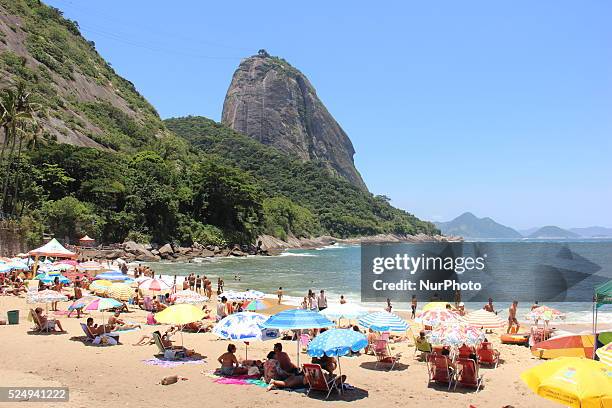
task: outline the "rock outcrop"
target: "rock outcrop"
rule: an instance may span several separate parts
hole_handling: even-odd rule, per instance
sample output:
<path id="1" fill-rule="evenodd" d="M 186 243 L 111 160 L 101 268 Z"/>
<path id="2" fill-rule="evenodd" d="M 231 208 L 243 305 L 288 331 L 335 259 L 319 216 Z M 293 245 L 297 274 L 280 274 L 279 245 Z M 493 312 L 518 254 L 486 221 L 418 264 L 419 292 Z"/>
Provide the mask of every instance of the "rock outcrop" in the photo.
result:
<path id="1" fill-rule="evenodd" d="M 280 58 L 270 56 L 262 49 L 259 54 L 245 59 L 241 62 L 234 74 L 224 102 L 222 117 L 222 122 L 237 131 L 268 145 L 273 146 L 284 152 L 296 155 L 303 160 L 319 161 L 331 171 L 345 178 L 353 184 L 365 190 L 367 188 L 354 164 L 353 157 L 355 152 L 350 139 L 319 99 L 314 88 L 302 73 Z"/>

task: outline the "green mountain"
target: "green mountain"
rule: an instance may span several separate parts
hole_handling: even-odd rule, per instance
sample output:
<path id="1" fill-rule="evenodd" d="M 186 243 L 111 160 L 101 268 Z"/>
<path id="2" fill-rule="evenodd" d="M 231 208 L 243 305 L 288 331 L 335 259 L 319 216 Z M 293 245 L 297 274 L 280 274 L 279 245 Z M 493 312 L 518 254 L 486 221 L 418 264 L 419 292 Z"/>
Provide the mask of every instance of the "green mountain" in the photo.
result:
<path id="1" fill-rule="evenodd" d="M 321 162 L 313 160 L 305 162 L 205 118 L 192 117 L 162 121 L 153 107 L 141 96 L 130 82 L 117 75 L 95 50 L 95 45 L 81 36 L 76 22 L 65 19 L 60 11 L 35 0 L 0 0 L 0 73 L 3 79 L 0 89 L 0 147 L 0 219 L 9 219 L 32 244 L 41 239 L 43 231 L 72 242 L 85 233 L 102 242 L 120 242 L 128 238 L 143 242 L 170 242 L 185 245 L 195 242 L 217 244 L 253 242 L 257 235 L 267 233 L 282 238 L 288 235 L 307 236 L 330 234 L 343 237 L 390 232 L 403 234 L 438 232 L 434 226 L 390 205 L 385 196 L 375 196 L 340 177 Z"/>
<path id="2" fill-rule="evenodd" d="M 301 205 L 314 214 L 321 227 L 321 232 L 344 237 L 355 235 L 372 235 L 380 233 L 415 234 L 419 233 L 432 234 L 437 232 L 433 224 L 421 221 L 412 215 L 391 206 L 385 196 L 375 196 L 329 171 L 325 163 L 314 161 L 303 162 L 298 157 L 283 153 L 275 148 L 265 145 L 205 117 L 191 117 L 169 119 L 164 121 L 168 128 L 208 154 L 224 160 L 226 164 L 237 167 L 251 174 L 258 180 L 267 196 L 272 197 L 283 197 Z"/>
<path id="3" fill-rule="evenodd" d="M 556 226 L 545 226 L 540 228 L 528 236 L 528 238 L 537 239 L 552 238 L 559 239 L 566 239 L 581 238 L 578 234 L 561 228 Z"/>
<path id="4" fill-rule="evenodd" d="M 446 235 L 461 236 L 465 238 L 505 238 L 509 239 L 514 238 L 522 238 L 522 235 L 512 228 L 502 225 L 487 217 L 483 218 L 479 218 L 469 212 L 467 212 L 450 221 L 437 223 L 436 226 Z"/>

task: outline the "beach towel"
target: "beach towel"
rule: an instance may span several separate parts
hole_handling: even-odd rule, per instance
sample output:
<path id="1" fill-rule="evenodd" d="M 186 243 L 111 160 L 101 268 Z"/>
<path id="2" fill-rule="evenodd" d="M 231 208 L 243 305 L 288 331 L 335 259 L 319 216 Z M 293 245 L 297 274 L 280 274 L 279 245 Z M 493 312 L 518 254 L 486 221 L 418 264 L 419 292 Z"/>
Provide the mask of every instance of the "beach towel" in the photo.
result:
<path id="1" fill-rule="evenodd" d="M 220 384 L 241 385 L 253 385 L 261 387 L 267 387 L 268 385 L 265 381 L 261 380 L 260 375 L 247 375 L 231 376 L 231 377 L 222 375 L 218 368 L 217 370 L 208 372 L 208 373 L 202 372 L 206 376 L 213 379 L 213 382 Z"/>
<path id="2" fill-rule="evenodd" d="M 205 364 L 206 360 L 200 357 L 195 357 L 191 356 L 176 360 L 166 360 L 168 359 L 154 357 L 154 358 L 142 360 L 145 365 L 159 366 L 166 368 L 172 368 L 183 365 L 190 364 Z"/>

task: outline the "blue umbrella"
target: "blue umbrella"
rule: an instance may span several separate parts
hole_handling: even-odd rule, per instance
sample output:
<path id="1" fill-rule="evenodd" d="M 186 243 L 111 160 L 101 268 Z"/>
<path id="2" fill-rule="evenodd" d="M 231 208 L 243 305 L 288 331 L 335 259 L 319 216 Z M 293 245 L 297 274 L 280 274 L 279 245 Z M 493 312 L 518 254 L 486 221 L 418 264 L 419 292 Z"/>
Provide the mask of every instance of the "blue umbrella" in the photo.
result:
<path id="1" fill-rule="evenodd" d="M 55 278 L 58 278 L 60 283 L 65 284 L 69 284 L 70 280 L 64 276 L 62 275 L 50 275 L 46 273 L 47 274 L 38 274 L 35 278 L 41 281 L 45 284 L 49 284 L 54 283 Z"/>
<path id="2" fill-rule="evenodd" d="M 216 324 L 212 332 L 219 337 L 230 340 L 238 340 L 246 342 L 257 340 L 267 340 L 280 337 L 277 329 L 264 329 L 261 325 L 267 320 L 266 316 L 257 313 L 247 312 L 241 312 L 232 314 L 222 319 Z M 247 344 L 247 354 L 248 352 L 248 342 Z M 244 357 L 247 358 L 248 354 Z"/>
<path id="3" fill-rule="evenodd" d="M 321 357 L 324 355 L 331 357 L 338 357 L 339 378 L 343 378 L 340 364 L 340 357 L 345 355 L 352 351 L 356 352 L 364 348 L 369 344 L 367 338 L 363 333 L 348 329 L 332 329 L 324 332 L 315 337 L 309 344 L 307 351 L 311 357 Z"/>
<path id="4" fill-rule="evenodd" d="M 263 327 L 268 328 L 272 328 L 284 330 L 290 330 L 333 327 L 334 323 L 322 315 L 315 311 L 300 309 L 289 309 L 276 314 L 268 318 L 267 322 L 264 322 Z"/>
<path id="5" fill-rule="evenodd" d="M 333 327 L 334 323 L 322 315 L 315 311 L 300 309 L 289 309 L 276 314 L 272 316 L 261 325 L 265 328 L 284 330 L 296 330 L 316 328 L 322 328 Z M 300 355 L 299 350 L 299 341 L 296 341 L 297 349 L 297 362 L 299 367 L 299 359 Z"/>
<path id="6" fill-rule="evenodd" d="M 409 327 L 408 323 L 396 315 L 385 311 L 381 312 L 371 313 L 359 319 L 359 325 L 376 331 L 383 332 L 387 331 L 392 332 L 405 332 Z"/>
<path id="7" fill-rule="evenodd" d="M 12 267 L 8 264 L 4 263 L 0 263 L 0 273 L 4 273 L 8 272 L 12 270 Z"/>
<path id="8" fill-rule="evenodd" d="M 129 276 L 125 275 L 120 272 L 108 272 L 96 275 L 96 279 L 101 279 L 113 281 L 127 281 L 132 279 Z"/>
<path id="9" fill-rule="evenodd" d="M 321 357 L 324 355 L 331 357 L 338 357 L 346 355 L 351 351 L 356 352 L 364 348 L 368 345 L 367 337 L 362 333 L 349 329 L 332 329 L 324 332 L 315 337 L 309 344 L 307 352 L 312 357 Z"/>

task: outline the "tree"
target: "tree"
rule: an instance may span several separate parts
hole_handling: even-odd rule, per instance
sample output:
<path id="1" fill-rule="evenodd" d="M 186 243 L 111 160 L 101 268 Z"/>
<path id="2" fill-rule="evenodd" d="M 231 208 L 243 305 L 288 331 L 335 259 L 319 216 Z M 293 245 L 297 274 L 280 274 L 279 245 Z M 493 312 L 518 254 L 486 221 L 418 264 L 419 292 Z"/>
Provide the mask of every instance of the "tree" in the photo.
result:
<path id="1" fill-rule="evenodd" d="M 42 209 L 43 219 L 46 225 L 55 236 L 68 239 L 69 241 L 73 242 L 84 235 L 91 235 L 98 238 L 103 227 L 102 219 L 95 214 L 91 205 L 84 203 L 73 197 L 68 196 L 58 200 L 45 202 Z"/>

